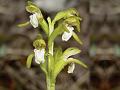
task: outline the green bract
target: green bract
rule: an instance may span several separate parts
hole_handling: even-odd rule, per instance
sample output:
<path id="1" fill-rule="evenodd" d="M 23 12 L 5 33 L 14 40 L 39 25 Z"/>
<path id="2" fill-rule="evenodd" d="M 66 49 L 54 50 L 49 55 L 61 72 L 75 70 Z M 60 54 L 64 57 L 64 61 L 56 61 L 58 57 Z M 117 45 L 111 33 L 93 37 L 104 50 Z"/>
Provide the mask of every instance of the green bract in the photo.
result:
<path id="1" fill-rule="evenodd" d="M 32 60 L 34 56 L 34 54 L 32 53 L 28 56 L 26 64 L 27 68 L 30 68 L 31 66 Z"/>
<path id="2" fill-rule="evenodd" d="M 63 52 L 62 59 L 67 60 L 65 59 L 69 59 L 67 58 L 73 55 L 75 55 L 81 52 L 80 51 L 78 48 L 72 47 L 67 49 Z"/>
<path id="3" fill-rule="evenodd" d="M 47 38 L 46 42 L 40 33 L 33 42 L 34 50 L 34 52 L 33 52 L 28 56 L 26 65 L 29 69 L 31 67 L 32 59 L 33 61 L 35 57 L 35 59 L 36 63 L 40 65 L 40 67 L 43 71 L 45 73 L 47 85 L 47 90 L 55 90 L 55 84 L 56 78 L 57 76 L 64 67 L 69 64 L 74 63 L 78 64 L 86 68 L 88 67 L 84 64 L 84 63 L 77 59 L 73 58 L 70 57 L 77 54 L 78 54 L 82 51 L 75 47 L 71 47 L 63 51 L 61 47 L 57 48 L 53 47 L 55 46 L 54 43 L 55 38 L 56 38 L 64 33 L 64 36 L 66 37 L 65 35 L 69 35 L 69 32 L 71 36 L 68 38 L 70 39 L 72 35 L 74 39 L 80 44 L 82 44 L 82 42 L 79 38 L 75 32 L 80 32 L 80 23 L 81 19 L 79 16 L 79 14 L 76 9 L 72 8 L 62 11 L 58 12 L 53 20 L 49 17 L 48 16 L 47 21 L 45 20 L 41 11 L 35 4 L 29 1 L 28 2 L 26 8 L 27 12 L 31 13 L 32 14 L 31 18 L 33 19 L 31 20 L 35 28 L 37 27 L 41 27 L 47 36 Z M 20 26 L 20 27 L 28 25 L 31 22 L 27 22 L 27 23 L 18 25 Z M 39 26 L 38 24 L 39 22 Z"/>

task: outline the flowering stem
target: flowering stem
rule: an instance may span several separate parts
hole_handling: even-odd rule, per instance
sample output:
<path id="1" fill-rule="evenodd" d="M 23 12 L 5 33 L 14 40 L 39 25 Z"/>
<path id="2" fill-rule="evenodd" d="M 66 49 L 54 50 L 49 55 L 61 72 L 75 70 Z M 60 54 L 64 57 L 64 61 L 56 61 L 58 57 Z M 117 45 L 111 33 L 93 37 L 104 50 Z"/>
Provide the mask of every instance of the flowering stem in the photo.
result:
<path id="1" fill-rule="evenodd" d="M 74 64 L 75 63 L 79 64 L 85 67 L 87 67 L 85 64 L 80 61 L 76 59 L 72 58 L 68 58 L 72 55 L 78 54 L 80 51 L 79 49 L 73 48 L 69 48 L 63 52 L 62 53 L 62 49 L 59 50 L 59 47 L 54 53 L 54 41 L 57 36 L 62 34 L 63 32 L 62 39 L 63 41 L 67 41 L 73 36 L 75 40 L 81 44 L 81 42 L 78 37 L 77 34 L 73 33 L 74 28 L 75 26 L 77 30 L 80 31 L 80 19 L 77 11 L 73 8 L 63 11 L 59 12 L 52 21 L 50 17 L 47 18 L 47 22 L 44 18 L 40 9 L 33 3 L 29 1 L 26 7 L 26 10 L 33 15 L 30 15 L 30 21 L 24 24 L 18 26 L 25 26 L 29 24 L 29 23 L 35 28 L 37 28 L 39 26 L 41 27 L 47 36 L 47 46 L 41 34 L 39 35 L 38 36 L 34 42 L 33 43 L 34 48 L 35 46 L 34 53 L 29 55 L 27 61 L 27 67 L 30 68 L 33 59 L 35 56 L 35 62 L 40 65 L 41 68 L 44 72 L 46 76 L 46 78 L 47 90 L 55 90 L 55 86 L 56 78 L 57 76 L 64 67 L 68 64 L 69 64 L 73 63 L 71 67 L 69 68 L 69 72 L 67 73 L 72 73 L 75 67 Z M 57 24 L 55 23 L 58 22 Z M 61 60 L 58 60 L 59 59 Z"/>
<path id="2" fill-rule="evenodd" d="M 53 67 L 51 67 L 51 63 L 52 63 L 50 55 L 48 57 L 48 73 L 46 77 L 47 86 L 47 90 L 55 90 L 55 79 L 53 73 L 52 75 L 53 71 L 51 68 Z M 49 43 L 49 38 L 51 34 L 54 30 L 54 25 L 51 21 L 51 18 L 49 17 L 46 19 L 48 20 L 49 28 L 49 34 L 48 41 Z M 49 51 L 48 50 L 49 54 L 51 54 L 53 57 L 53 54 L 54 42 L 52 42 L 51 45 L 48 45 L 48 49 Z"/>
<path id="3" fill-rule="evenodd" d="M 53 71 L 51 68 L 52 68 L 51 65 L 52 67 L 51 63 L 52 63 L 50 55 L 48 57 L 48 73 L 46 77 L 47 86 L 47 90 L 55 90 L 55 81 L 53 73 L 52 75 Z M 53 46 L 51 47 L 49 47 L 49 52 L 51 55 L 51 50 L 53 53 Z"/>
<path id="4" fill-rule="evenodd" d="M 51 75 L 48 75 L 47 79 L 46 77 L 47 86 L 47 90 L 55 90 L 55 80 L 54 79 L 49 76 Z"/>

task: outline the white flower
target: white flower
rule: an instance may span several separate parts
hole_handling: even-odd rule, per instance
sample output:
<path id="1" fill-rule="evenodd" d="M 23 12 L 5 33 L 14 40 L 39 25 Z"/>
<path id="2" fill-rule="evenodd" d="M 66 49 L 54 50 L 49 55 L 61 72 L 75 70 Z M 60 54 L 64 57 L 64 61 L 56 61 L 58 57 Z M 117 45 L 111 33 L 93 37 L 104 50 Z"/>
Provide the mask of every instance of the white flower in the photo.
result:
<path id="1" fill-rule="evenodd" d="M 73 63 L 71 63 L 68 68 L 68 73 L 73 73 L 73 72 L 75 68 L 75 64 Z"/>
<path id="2" fill-rule="evenodd" d="M 65 31 L 62 36 L 62 40 L 64 41 L 68 41 L 72 36 L 72 31 L 73 33 L 74 28 L 70 26 L 66 26 L 69 31 L 70 32 L 67 32 Z"/>
<path id="3" fill-rule="evenodd" d="M 42 63 L 40 62 L 44 63 L 45 60 L 44 59 L 45 49 L 37 50 L 39 49 L 34 49 L 35 57 L 35 62 L 38 64 Z"/>
<path id="4" fill-rule="evenodd" d="M 33 14 L 29 16 L 31 25 L 35 28 L 39 26 L 38 25 L 37 13 Z"/>

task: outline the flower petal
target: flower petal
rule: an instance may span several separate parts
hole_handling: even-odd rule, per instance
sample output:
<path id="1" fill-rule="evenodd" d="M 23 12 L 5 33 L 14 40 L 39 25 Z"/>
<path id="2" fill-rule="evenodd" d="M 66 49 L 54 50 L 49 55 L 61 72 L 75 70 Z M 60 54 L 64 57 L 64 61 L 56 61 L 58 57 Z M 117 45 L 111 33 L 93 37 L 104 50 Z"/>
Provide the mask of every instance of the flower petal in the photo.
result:
<path id="1" fill-rule="evenodd" d="M 75 64 L 73 63 L 71 63 L 68 68 L 68 73 L 73 73 L 73 72 L 75 68 Z"/>
<path id="2" fill-rule="evenodd" d="M 31 25 L 35 28 L 38 27 L 38 23 L 37 14 L 36 13 L 32 15 L 30 15 L 29 19 L 30 17 L 30 21 Z"/>
<path id="3" fill-rule="evenodd" d="M 34 49 L 35 55 L 35 62 L 38 64 L 42 63 L 40 62 L 44 63 L 44 59 L 45 49 L 41 49 L 41 50 Z"/>
<path id="4" fill-rule="evenodd" d="M 65 31 L 62 36 L 62 40 L 64 41 L 68 41 L 72 36 L 72 33 L 74 29 L 73 27 L 67 26 L 67 29 L 70 31 L 68 32 Z"/>

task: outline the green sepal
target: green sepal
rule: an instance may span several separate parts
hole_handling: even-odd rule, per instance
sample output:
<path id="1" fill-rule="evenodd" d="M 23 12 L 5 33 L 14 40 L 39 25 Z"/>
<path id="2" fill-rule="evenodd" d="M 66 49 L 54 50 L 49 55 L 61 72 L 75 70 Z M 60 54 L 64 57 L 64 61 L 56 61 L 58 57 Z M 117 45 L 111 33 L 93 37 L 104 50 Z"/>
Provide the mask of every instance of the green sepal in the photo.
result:
<path id="1" fill-rule="evenodd" d="M 83 44 L 81 40 L 79 39 L 78 35 L 74 32 L 72 32 L 72 35 L 75 40 L 80 44 L 82 45 Z"/>
<path id="2" fill-rule="evenodd" d="M 46 46 L 46 44 L 44 40 L 42 39 L 37 39 L 33 42 L 33 46 L 37 49 L 45 48 Z"/>
<path id="3" fill-rule="evenodd" d="M 39 13 L 37 12 L 41 13 L 41 12 L 38 6 L 37 6 L 33 3 L 30 1 L 27 2 L 26 11 L 30 13 L 34 13 L 36 12 Z"/>
<path id="4" fill-rule="evenodd" d="M 67 49 L 63 52 L 62 58 L 61 56 L 62 59 L 66 59 L 71 56 L 74 55 L 75 55 L 81 52 L 82 51 L 75 47 L 71 47 Z"/>
<path id="5" fill-rule="evenodd" d="M 31 22 L 27 22 L 19 24 L 16 26 L 20 27 L 24 27 L 29 25 L 30 23 Z"/>
<path id="6" fill-rule="evenodd" d="M 59 60 L 60 61 L 55 64 L 54 75 L 55 79 L 57 76 L 62 70 L 65 66 L 71 63 L 75 63 L 80 65 L 84 67 L 85 68 L 87 68 L 87 65 L 86 65 L 82 62 L 77 59 L 71 58 L 69 58 L 66 60 L 63 59 Z"/>
<path id="7" fill-rule="evenodd" d="M 31 53 L 27 58 L 27 60 L 26 64 L 27 68 L 30 68 L 31 66 L 32 60 L 34 56 L 34 53 Z"/>
<path id="8" fill-rule="evenodd" d="M 71 26 L 76 27 L 77 31 L 80 32 L 80 20 L 82 20 L 78 17 L 76 16 L 72 16 L 64 20 L 64 24 L 65 23 Z"/>
<path id="9" fill-rule="evenodd" d="M 79 14 L 75 8 L 69 8 L 71 9 L 64 10 L 56 14 L 56 15 L 53 21 L 54 23 L 59 20 L 61 19 L 65 19 L 71 16 L 79 16 Z"/>

